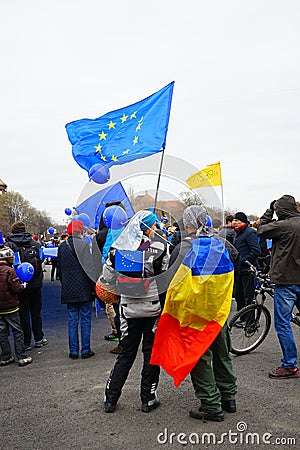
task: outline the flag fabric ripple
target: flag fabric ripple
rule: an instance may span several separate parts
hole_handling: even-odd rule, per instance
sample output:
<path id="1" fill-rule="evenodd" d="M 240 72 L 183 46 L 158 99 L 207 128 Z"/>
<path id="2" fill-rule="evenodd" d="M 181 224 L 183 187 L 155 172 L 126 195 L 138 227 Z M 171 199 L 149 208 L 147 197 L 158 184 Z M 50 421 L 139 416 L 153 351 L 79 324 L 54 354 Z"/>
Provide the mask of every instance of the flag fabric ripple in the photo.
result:
<path id="1" fill-rule="evenodd" d="M 230 311 L 232 297 L 234 268 L 227 251 L 222 241 L 215 237 L 202 237 L 191 242 L 192 247 L 187 253 L 172 280 L 168 289 L 164 308 L 158 324 L 153 347 L 150 363 L 162 366 L 173 379 L 175 386 L 179 385 L 189 373 L 216 338 L 226 321 Z"/>
<path id="2" fill-rule="evenodd" d="M 110 167 L 116 164 L 123 164 L 140 158 L 144 158 L 161 151 L 165 148 L 174 83 L 174 81 L 152 95 L 134 104 L 108 113 L 96 119 L 82 119 L 71 122 L 66 125 L 67 134 L 72 146 L 72 151 L 75 161 L 84 169 L 88 171 L 95 164 L 103 164 Z"/>

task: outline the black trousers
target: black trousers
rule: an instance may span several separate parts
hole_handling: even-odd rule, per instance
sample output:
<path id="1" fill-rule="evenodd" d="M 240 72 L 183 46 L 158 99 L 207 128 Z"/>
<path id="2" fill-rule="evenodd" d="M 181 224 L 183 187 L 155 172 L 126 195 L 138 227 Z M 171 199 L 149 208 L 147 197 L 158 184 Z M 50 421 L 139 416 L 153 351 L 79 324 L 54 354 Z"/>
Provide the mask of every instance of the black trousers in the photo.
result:
<path id="1" fill-rule="evenodd" d="M 140 393 L 142 403 L 146 403 L 156 397 L 156 391 L 159 381 L 160 367 L 149 363 L 151 355 L 154 339 L 153 327 L 158 317 L 148 317 L 146 318 L 139 318 L 127 319 L 121 318 L 122 339 L 121 342 L 122 351 L 118 356 L 110 375 L 106 385 L 105 396 L 105 401 L 116 404 L 121 395 L 122 389 L 128 376 L 130 370 L 136 358 L 139 346 L 142 339 L 142 349 L 144 361 L 141 376 L 141 389 Z"/>
<path id="2" fill-rule="evenodd" d="M 55 258 L 51 260 L 51 280 L 54 280 L 54 276 L 56 272 L 56 279 L 58 279 L 57 270 L 57 259 Z"/>
<path id="3" fill-rule="evenodd" d="M 24 335 L 24 342 L 25 346 L 29 346 L 31 344 L 31 340 L 32 332 L 36 342 L 40 340 L 45 336 L 42 330 L 42 318 L 41 314 L 42 302 L 42 288 L 40 287 L 32 288 L 27 286 L 21 293 L 19 296 L 19 313 L 21 325 Z"/>
<path id="4" fill-rule="evenodd" d="M 238 278 L 235 280 L 234 289 L 234 294 L 237 305 L 237 309 L 238 311 L 245 306 L 249 304 L 254 300 L 255 288 L 255 284 L 254 277 L 249 272 L 244 274 L 239 274 Z"/>

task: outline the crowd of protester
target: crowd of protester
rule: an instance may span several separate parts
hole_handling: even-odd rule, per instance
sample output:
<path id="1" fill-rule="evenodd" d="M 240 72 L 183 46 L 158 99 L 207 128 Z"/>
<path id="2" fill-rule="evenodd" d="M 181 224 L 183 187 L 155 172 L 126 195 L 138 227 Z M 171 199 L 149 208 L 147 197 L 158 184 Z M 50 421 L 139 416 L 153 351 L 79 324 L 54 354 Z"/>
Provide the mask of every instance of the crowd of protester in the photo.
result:
<path id="1" fill-rule="evenodd" d="M 60 238 L 54 235 L 49 244 L 57 250 L 57 256 L 52 256 L 50 280 L 61 282 L 61 302 L 66 305 L 68 312 L 68 325 L 69 355 L 70 359 L 89 358 L 95 355 L 90 343 L 93 303 L 97 302 L 105 309 L 112 331 L 103 337 L 118 344 L 109 351 L 118 355 L 106 384 L 104 410 L 107 414 L 114 412 L 130 370 L 136 358 L 139 346 L 142 340 L 143 364 L 140 387 L 141 410 L 147 414 L 161 405 L 156 392 L 159 382 L 160 366 L 150 363 L 157 328 L 165 303 L 172 301 L 172 285 L 181 266 L 194 248 L 202 249 L 209 242 L 210 254 L 221 252 L 226 260 L 228 283 L 234 283 L 230 293 L 238 311 L 253 301 L 255 290 L 254 278 L 249 272 L 247 262 L 251 263 L 264 273 L 268 273 L 275 286 L 274 295 L 274 310 L 275 328 L 282 352 L 281 366 L 269 372 L 269 377 L 278 379 L 298 378 L 297 350 L 290 322 L 293 307 L 300 308 L 300 204 L 291 195 L 285 195 L 271 203 L 261 218 L 251 224 L 244 212 L 240 211 L 226 216 L 224 222 L 218 217 L 210 218 L 202 205 L 189 206 L 178 221 L 169 222 L 165 214 L 160 221 L 154 212 L 146 210 L 139 211 L 116 233 L 112 233 L 101 218 L 99 228 L 92 237 L 85 234 L 83 222 L 76 220 L 70 221 L 66 231 Z M 46 245 L 43 238 L 27 232 L 25 222 L 16 222 L 0 247 L 0 365 L 5 366 L 17 360 L 19 366 L 25 366 L 33 362 L 29 353 L 33 346 L 42 347 L 49 343 L 43 332 L 42 315 L 42 288 L 44 269 L 41 248 Z M 236 413 L 236 379 L 230 357 L 230 334 L 225 320 L 213 341 L 200 355 L 190 371 L 191 378 L 195 393 L 200 402 L 200 408 L 190 411 L 190 417 L 220 422 L 224 420 L 224 412 Z M 14 254 L 27 254 L 29 248 L 35 265 L 33 277 L 26 283 L 21 283 L 15 271 Z M 135 251 L 143 252 L 143 268 L 129 273 L 118 268 L 119 255 Z M 95 286 L 100 278 L 102 283 L 118 286 L 117 301 L 104 303 L 101 298 L 97 298 Z M 205 261 L 195 258 L 193 271 L 201 274 L 205 267 Z M 185 278 L 180 280 L 182 292 L 189 287 Z M 10 329 L 14 343 L 14 353 L 11 348 L 9 337 Z M 244 328 L 245 321 L 242 316 L 236 326 Z M 122 207 L 121 202 L 113 202 L 105 206 L 117 205 Z M 208 313 L 202 305 L 204 316 Z"/>

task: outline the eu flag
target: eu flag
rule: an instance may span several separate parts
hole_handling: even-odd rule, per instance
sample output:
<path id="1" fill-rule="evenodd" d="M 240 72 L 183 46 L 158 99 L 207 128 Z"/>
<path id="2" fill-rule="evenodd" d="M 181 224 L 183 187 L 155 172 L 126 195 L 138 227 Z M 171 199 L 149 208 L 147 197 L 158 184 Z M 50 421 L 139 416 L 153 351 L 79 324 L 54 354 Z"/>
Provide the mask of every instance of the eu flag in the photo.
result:
<path id="1" fill-rule="evenodd" d="M 116 250 L 115 257 L 115 269 L 119 272 L 143 272 L 144 264 L 144 251 L 138 251 L 120 250 Z"/>
<path id="2" fill-rule="evenodd" d="M 66 130 L 71 143 L 73 156 L 76 162 L 84 169 L 88 171 L 94 164 L 101 163 L 110 167 L 116 164 L 123 164 L 141 158 L 147 157 L 159 152 L 165 148 L 174 83 L 174 81 L 149 97 L 134 104 L 108 113 L 96 119 L 85 119 L 77 120 L 66 125 Z"/>

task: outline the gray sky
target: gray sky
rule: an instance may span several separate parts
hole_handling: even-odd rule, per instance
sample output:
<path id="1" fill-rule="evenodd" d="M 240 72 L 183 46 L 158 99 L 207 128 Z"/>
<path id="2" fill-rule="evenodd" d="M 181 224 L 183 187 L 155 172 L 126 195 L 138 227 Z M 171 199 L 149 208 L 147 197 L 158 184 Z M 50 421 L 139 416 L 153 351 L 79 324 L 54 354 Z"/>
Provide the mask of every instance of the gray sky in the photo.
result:
<path id="1" fill-rule="evenodd" d="M 288 192 L 299 199 L 300 81 L 300 5 L 299 1 L 254 0 L 250 1 L 211 1 L 193 0 L 182 2 L 167 0 L 138 1 L 66 0 L 9 0 L 0 0 L 0 21 L 1 57 L 0 83 L 1 113 L 0 122 L 1 164 L 0 176 L 11 190 L 20 192 L 36 208 L 45 210 L 57 221 L 65 220 L 64 208 L 75 206 L 80 193 L 88 180 L 87 173 L 74 162 L 64 124 L 77 119 L 98 117 L 110 111 L 136 102 L 154 93 L 173 80 L 175 84 L 165 153 L 187 160 L 199 169 L 221 160 L 225 206 L 261 215 L 272 200 Z"/>

